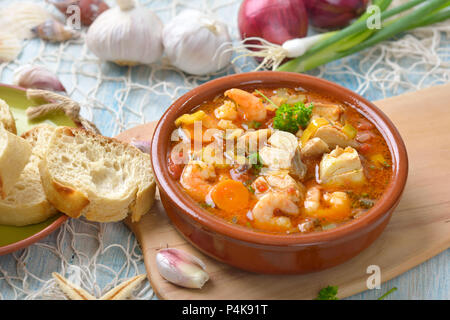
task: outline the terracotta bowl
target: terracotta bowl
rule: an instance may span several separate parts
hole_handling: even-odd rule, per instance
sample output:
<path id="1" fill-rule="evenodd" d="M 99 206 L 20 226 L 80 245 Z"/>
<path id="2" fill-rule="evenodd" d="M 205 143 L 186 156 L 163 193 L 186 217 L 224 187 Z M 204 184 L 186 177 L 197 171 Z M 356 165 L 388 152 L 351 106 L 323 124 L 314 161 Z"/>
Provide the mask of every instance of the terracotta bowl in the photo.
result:
<path id="1" fill-rule="evenodd" d="M 370 245 L 383 231 L 400 199 L 407 179 L 408 161 L 405 146 L 399 133 L 387 116 L 373 104 L 355 93 L 337 84 L 314 77 L 302 74 L 270 71 L 246 73 L 228 76 L 210 81 L 188 92 L 172 104 L 157 124 L 152 141 L 151 159 L 163 206 L 176 229 L 192 244 L 206 254 L 220 261 L 245 270 L 261 273 L 284 274 L 307 273 L 335 266 L 355 256 Z M 171 133 L 175 129 L 174 122 L 177 117 L 190 111 L 201 103 L 211 99 L 230 88 L 254 89 L 263 87 L 282 87 L 301 88 L 324 95 L 356 108 L 375 124 L 386 140 L 392 154 L 393 170 L 392 178 L 384 194 L 375 205 L 363 216 L 330 230 L 303 234 L 281 234 L 267 233 L 229 223 L 211 214 L 199 206 L 184 193 L 179 185 L 169 175 L 167 164 Z"/>

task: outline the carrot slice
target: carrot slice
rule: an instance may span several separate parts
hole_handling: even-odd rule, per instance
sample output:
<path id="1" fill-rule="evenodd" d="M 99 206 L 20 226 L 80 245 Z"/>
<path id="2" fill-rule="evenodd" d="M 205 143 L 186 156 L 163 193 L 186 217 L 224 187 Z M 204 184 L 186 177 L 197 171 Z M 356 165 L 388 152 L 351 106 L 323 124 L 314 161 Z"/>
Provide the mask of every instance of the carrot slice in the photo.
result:
<path id="1" fill-rule="evenodd" d="M 225 211 L 230 212 L 237 211 L 244 208 L 248 205 L 249 197 L 249 192 L 247 188 L 241 182 L 230 179 L 227 179 L 220 182 L 214 186 L 211 192 L 211 197 L 217 207 Z"/>

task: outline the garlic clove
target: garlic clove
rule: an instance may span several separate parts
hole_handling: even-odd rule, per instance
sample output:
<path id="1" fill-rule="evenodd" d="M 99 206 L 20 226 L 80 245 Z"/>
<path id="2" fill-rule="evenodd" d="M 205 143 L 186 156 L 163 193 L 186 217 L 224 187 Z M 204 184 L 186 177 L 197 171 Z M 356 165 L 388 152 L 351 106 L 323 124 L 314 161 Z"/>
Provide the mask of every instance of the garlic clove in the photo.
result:
<path id="1" fill-rule="evenodd" d="M 13 83 L 21 87 L 26 88 L 40 89 L 44 90 L 59 91 L 66 91 L 64 87 L 56 75 L 47 69 L 41 66 L 24 65 L 15 70 Z"/>
<path id="2" fill-rule="evenodd" d="M 74 38 L 78 37 L 80 35 L 76 31 L 67 26 L 64 25 L 58 21 L 53 19 L 48 19 L 46 21 L 31 29 L 33 33 L 41 39 L 53 42 L 60 42 Z"/>
<path id="3" fill-rule="evenodd" d="M 98 57 L 102 60 L 115 62 L 120 65 L 131 66 L 139 64 L 149 64 L 158 60 L 163 55 L 163 47 L 161 37 L 163 26 L 162 22 L 154 12 L 150 9 L 145 7 L 135 6 L 134 2 L 130 0 L 123 0 L 119 2 L 120 5 L 103 12 L 94 22 L 90 27 L 86 36 L 86 42 L 89 49 Z"/>
<path id="4" fill-rule="evenodd" d="M 184 251 L 173 248 L 168 248 L 166 249 L 161 249 L 156 255 L 156 262 L 157 268 L 162 277 L 170 282 L 186 288 L 202 288 L 205 283 L 209 280 L 209 276 L 205 269 L 205 264 L 198 258 Z"/>
<path id="5" fill-rule="evenodd" d="M 185 72 L 197 75 L 202 75 L 215 72 L 227 66 L 230 62 L 232 54 L 232 48 L 230 34 L 229 36 L 227 25 L 197 10 L 187 9 L 176 16 L 164 27 L 162 36 L 165 52 L 169 59 L 171 64 Z"/>

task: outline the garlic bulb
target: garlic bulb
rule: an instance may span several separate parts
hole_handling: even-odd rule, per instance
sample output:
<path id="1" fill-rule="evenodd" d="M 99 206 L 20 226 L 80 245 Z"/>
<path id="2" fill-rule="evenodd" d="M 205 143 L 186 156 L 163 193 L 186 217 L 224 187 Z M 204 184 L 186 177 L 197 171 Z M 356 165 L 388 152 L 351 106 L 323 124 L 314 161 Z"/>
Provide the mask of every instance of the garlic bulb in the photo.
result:
<path id="1" fill-rule="evenodd" d="M 202 288 L 205 283 L 209 280 L 209 276 L 205 270 L 205 264 L 198 258 L 187 252 L 173 248 L 169 248 L 165 249 L 161 249 L 156 255 L 156 262 L 157 268 L 162 277 L 171 282 L 180 286 L 188 288 Z"/>
<path id="2" fill-rule="evenodd" d="M 148 64 L 154 62 L 160 58 L 163 52 L 163 48 L 161 36 L 163 25 L 159 18 L 150 9 L 143 7 L 137 7 L 133 0 L 121 0 L 117 2 L 119 6 L 107 10 L 100 15 L 89 28 L 86 39 L 88 48 L 97 56 L 102 60 L 112 61 L 120 65 L 126 65 L 131 66 L 139 64 Z"/>
<path id="3" fill-rule="evenodd" d="M 189 9 L 182 12 L 171 20 L 163 29 L 163 42 L 166 54 L 173 65 L 182 70 L 190 74 L 201 75 L 211 73 L 223 68 L 229 64 L 232 55 L 231 48 L 231 40 L 226 25 L 196 10 Z"/>
<path id="4" fill-rule="evenodd" d="M 27 64 L 29 65 L 24 65 L 15 70 L 13 83 L 21 87 L 54 91 L 66 91 L 64 87 L 56 75 L 47 69 L 41 66 L 34 66 Z"/>

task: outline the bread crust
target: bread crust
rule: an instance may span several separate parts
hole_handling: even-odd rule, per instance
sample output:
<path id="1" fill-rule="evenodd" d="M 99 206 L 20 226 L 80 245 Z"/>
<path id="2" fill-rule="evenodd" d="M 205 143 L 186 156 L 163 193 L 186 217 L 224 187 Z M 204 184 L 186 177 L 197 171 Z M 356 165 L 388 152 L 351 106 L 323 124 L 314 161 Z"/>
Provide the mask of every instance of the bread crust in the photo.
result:
<path id="1" fill-rule="evenodd" d="M 52 135 L 46 155 L 39 166 L 43 186 L 48 199 L 58 210 L 72 217 L 77 218 L 84 215 L 87 220 L 102 222 L 110 222 L 123 220 L 130 214 L 133 222 L 139 221 L 142 216 L 149 211 L 154 201 L 156 185 L 151 170 L 150 157 L 133 146 L 113 138 L 101 136 L 81 128 L 58 127 Z M 133 184 L 128 179 L 126 185 L 121 185 L 118 189 L 125 187 L 129 189 L 119 190 L 117 195 L 112 191 L 113 196 L 106 193 L 103 188 L 101 193 L 96 184 L 93 171 L 100 170 L 99 175 L 109 173 L 115 178 L 116 171 L 107 169 L 102 161 L 107 161 L 112 159 L 110 152 L 121 150 L 129 156 L 136 158 L 136 163 L 129 164 L 125 162 L 125 166 L 135 166 L 143 162 L 149 171 L 145 171 L 145 175 L 149 180 L 142 182 L 138 176 Z M 78 158 L 71 162 L 77 162 L 77 170 L 83 170 L 82 175 L 91 179 L 88 184 L 82 185 L 80 181 L 71 181 L 68 174 L 64 175 L 56 172 L 62 164 L 57 162 L 62 158 L 54 156 L 58 151 L 62 140 L 66 139 L 64 147 L 71 148 L 73 141 L 63 137 L 69 137 L 77 140 L 85 149 L 102 150 L 100 155 L 96 154 L 96 159 L 87 159 L 86 155 L 77 154 Z M 71 166 L 67 165 L 63 171 L 71 170 Z M 66 159 L 71 154 L 65 154 Z M 83 164 L 83 169 L 79 165 Z"/>
<path id="2" fill-rule="evenodd" d="M 47 200 L 42 185 L 38 167 L 38 163 L 41 158 L 42 151 L 48 141 L 47 137 L 56 127 L 44 124 L 41 124 L 22 134 L 22 138 L 26 140 L 31 146 L 32 150 L 29 160 L 18 179 L 11 190 L 7 194 L 5 199 L 0 199 L 0 224 L 16 226 L 23 226 L 42 222 L 55 215 L 58 211 Z"/>
<path id="3" fill-rule="evenodd" d="M 58 211 L 49 202 L 45 201 L 46 202 L 35 203 L 37 204 L 19 206 L 9 205 L 3 202 L 0 202 L 0 225 L 20 226 L 24 226 L 38 223 L 42 222 L 55 215 Z"/>
<path id="4" fill-rule="evenodd" d="M 14 134 L 17 134 L 16 123 L 15 125 L 15 120 L 9 106 L 4 100 L 0 99 L 0 123 L 2 123 L 5 128 L 5 129 Z"/>

